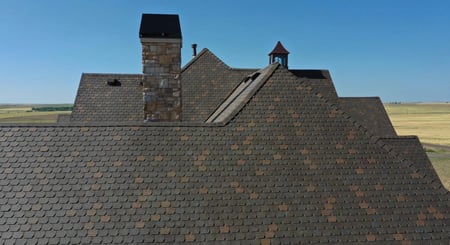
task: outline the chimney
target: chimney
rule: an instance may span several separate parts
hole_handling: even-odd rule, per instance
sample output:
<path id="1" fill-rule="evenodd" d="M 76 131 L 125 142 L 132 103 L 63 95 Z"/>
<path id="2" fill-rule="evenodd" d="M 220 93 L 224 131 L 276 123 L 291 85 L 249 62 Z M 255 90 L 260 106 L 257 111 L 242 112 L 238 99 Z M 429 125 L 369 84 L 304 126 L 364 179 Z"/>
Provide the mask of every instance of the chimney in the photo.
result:
<path id="1" fill-rule="evenodd" d="M 284 66 L 284 67 L 288 68 L 288 59 L 289 51 L 287 51 L 281 43 L 282 42 L 278 41 L 275 47 L 269 54 L 269 64 L 271 64 L 277 62 Z"/>
<path id="2" fill-rule="evenodd" d="M 195 44 L 192 44 L 193 57 L 196 57 L 197 55 L 197 44 L 193 43 Z"/>
<path id="3" fill-rule="evenodd" d="M 180 81 L 182 36 L 178 15 L 147 14 L 143 14 L 139 33 L 142 49 L 143 77 L 142 76 L 144 108 L 144 121 L 179 121 L 181 118 L 181 85 Z"/>

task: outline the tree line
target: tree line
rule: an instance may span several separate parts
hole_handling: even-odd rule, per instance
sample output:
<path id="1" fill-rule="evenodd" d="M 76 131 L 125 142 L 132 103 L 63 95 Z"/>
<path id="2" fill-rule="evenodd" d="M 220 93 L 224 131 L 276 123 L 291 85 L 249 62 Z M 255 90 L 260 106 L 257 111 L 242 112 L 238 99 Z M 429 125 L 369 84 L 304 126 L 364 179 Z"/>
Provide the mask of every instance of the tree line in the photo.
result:
<path id="1" fill-rule="evenodd" d="M 32 107 L 32 111 L 42 111 L 72 111 L 73 107 L 74 106 L 49 106 L 47 107 Z"/>

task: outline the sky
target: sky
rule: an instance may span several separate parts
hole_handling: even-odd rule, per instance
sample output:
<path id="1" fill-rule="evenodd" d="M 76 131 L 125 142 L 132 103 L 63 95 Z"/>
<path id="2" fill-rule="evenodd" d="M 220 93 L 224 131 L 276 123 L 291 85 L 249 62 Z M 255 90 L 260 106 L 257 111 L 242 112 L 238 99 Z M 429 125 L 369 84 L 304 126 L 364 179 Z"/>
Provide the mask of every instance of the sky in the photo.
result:
<path id="1" fill-rule="evenodd" d="M 261 68 L 268 65 L 268 54 L 280 40 L 289 52 L 289 69 L 326 69 L 330 71 L 339 97 L 378 96 L 385 102 L 450 102 L 450 0 L 331 0 L 216 0 L 212 1 L 194 0 L 0 0 L 0 103 L 74 103 L 81 73 L 142 73 L 141 50 L 138 33 L 142 13 L 179 14 L 183 37 L 182 66 L 192 58 L 191 43 L 198 43 L 198 50 L 208 48 L 229 66 L 239 68 Z"/>

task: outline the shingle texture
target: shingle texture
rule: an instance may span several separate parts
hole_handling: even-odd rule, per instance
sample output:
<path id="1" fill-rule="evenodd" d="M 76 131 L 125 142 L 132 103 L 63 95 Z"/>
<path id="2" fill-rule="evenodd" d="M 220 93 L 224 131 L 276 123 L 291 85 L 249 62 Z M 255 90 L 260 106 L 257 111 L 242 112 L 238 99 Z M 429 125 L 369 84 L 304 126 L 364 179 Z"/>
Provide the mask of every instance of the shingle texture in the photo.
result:
<path id="1" fill-rule="evenodd" d="M 400 136 L 402 137 L 388 138 L 382 138 L 381 141 L 389 148 L 390 147 L 393 152 L 400 155 L 400 157 L 412 163 L 413 167 L 420 170 L 423 174 L 431 177 L 432 178 L 436 179 L 437 184 L 439 184 L 438 177 L 421 143 L 419 139 L 415 136 Z"/>
<path id="2" fill-rule="evenodd" d="M 57 122 L 58 124 L 69 123 L 71 122 L 71 114 L 59 114 L 57 117 Z"/>
<path id="3" fill-rule="evenodd" d="M 203 49 L 195 59 L 182 70 L 182 121 L 205 121 L 230 94 L 233 90 L 246 76 L 251 74 L 254 70 L 244 69 L 233 69 L 228 66 L 207 49 Z"/>
<path id="4" fill-rule="evenodd" d="M 225 124 L 156 124 L 132 126 L 0 126 L 0 244 L 136 244 L 193 242 L 198 243 L 247 243 L 252 244 L 365 243 L 372 241 L 383 243 L 427 243 L 450 244 L 450 195 L 435 177 L 422 172 L 409 153 L 404 159 L 399 156 L 409 145 L 384 141 L 373 135 L 311 89 L 307 79 L 298 78 L 280 65 L 242 109 Z"/>
<path id="5" fill-rule="evenodd" d="M 110 74 L 83 74 L 77 94 L 72 115 L 69 119 L 65 118 L 57 121 L 63 123 L 72 122 L 140 122 L 144 121 L 143 108 L 142 86 L 139 84 L 142 80 L 142 75 Z M 182 95 L 182 121 L 200 122 L 204 122 L 227 97 L 238 84 L 247 76 L 256 71 L 256 69 L 233 69 L 228 66 L 207 49 L 204 49 L 188 64 L 184 67 L 181 73 Z M 118 79 L 121 83 L 121 86 L 108 86 L 106 81 Z"/>
<path id="6" fill-rule="evenodd" d="M 341 109 L 351 115 L 353 119 L 357 120 L 360 123 L 373 134 L 378 136 L 385 137 L 395 137 L 397 136 L 389 118 L 381 101 L 379 97 L 353 97 L 355 98 L 347 97 L 339 97 L 339 105 Z"/>
<path id="7" fill-rule="evenodd" d="M 142 75 L 112 74 L 83 74 L 79 86 L 72 114 L 70 120 L 76 122 L 139 122 L 143 121 L 143 101 L 141 81 L 142 81 Z M 108 81 L 114 81 L 115 78 L 120 84 L 120 86 L 112 86 L 108 85 Z"/>
<path id="8" fill-rule="evenodd" d="M 334 104 L 338 104 L 338 96 L 329 72 L 328 70 L 288 70 L 296 76 L 303 79 L 305 86 L 310 87 L 312 91 L 320 97 L 326 99 L 329 103 Z"/>

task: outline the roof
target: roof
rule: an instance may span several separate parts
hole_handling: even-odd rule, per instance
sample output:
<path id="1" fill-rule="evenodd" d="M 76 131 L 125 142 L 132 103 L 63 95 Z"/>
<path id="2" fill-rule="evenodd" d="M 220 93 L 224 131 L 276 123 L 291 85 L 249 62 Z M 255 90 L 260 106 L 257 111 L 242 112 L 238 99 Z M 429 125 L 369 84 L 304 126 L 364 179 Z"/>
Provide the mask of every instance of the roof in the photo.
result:
<path id="1" fill-rule="evenodd" d="M 160 14 L 143 14 L 142 16 L 139 34 L 139 38 L 168 38 L 181 39 L 182 36 L 179 19 L 178 15 Z"/>
<path id="2" fill-rule="evenodd" d="M 379 97 L 339 97 L 339 106 L 356 120 L 360 123 L 373 134 L 382 137 L 396 137 L 397 135 L 387 114 L 383 104 Z"/>
<path id="3" fill-rule="evenodd" d="M 276 69 L 279 64 L 273 64 L 250 75 L 243 79 L 239 84 L 223 102 L 206 121 L 209 123 L 226 122 L 233 116 L 237 114 L 242 108 L 255 94 L 267 80 L 272 74 L 274 69 Z"/>
<path id="4" fill-rule="evenodd" d="M 312 91 L 317 94 L 317 96 L 321 97 L 327 100 L 332 104 L 338 104 L 338 96 L 329 72 L 328 70 L 305 70 L 289 69 L 289 71 L 298 77 L 304 79 L 304 82 L 308 89 Z"/>
<path id="5" fill-rule="evenodd" d="M 401 137 L 382 138 L 381 141 L 389 147 L 401 157 L 406 160 L 410 162 L 414 165 L 414 168 L 419 169 L 423 174 L 431 177 L 438 180 L 439 178 L 424 149 L 420 141 L 417 136 L 399 136 Z M 434 185 L 439 185 L 438 181 Z"/>
<path id="6" fill-rule="evenodd" d="M 73 243 L 123 244 L 192 242 L 201 243 L 296 243 L 365 243 L 369 241 L 387 242 L 424 243 L 432 242 L 446 244 L 450 242 L 450 193 L 443 188 L 436 176 L 426 174 L 412 161 L 360 126 L 355 124 L 353 119 L 310 89 L 303 78 L 299 78 L 281 66 L 277 66 L 238 112 L 221 124 L 158 123 L 147 125 L 123 126 L 88 124 L 83 126 L 39 125 L 0 125 L 0 216 L 1 228 L 0 243 Z"/>
<path id="7" fill-rule="evenodd" d="M 182 85 L 182 121 L 193 121 L 204 122 L 220 105 L 229 95 L 238 84 L 248 75 L 254 73 L 257 69 L 233 69 L 224 63 L 208 49 L 203 49 L 196 57 L 183 68 L 181 73 Z"/>
<path id="8" fill-rule="evenodd" d="M 57 117 L 57 123 L 61 124 L 64 123 L 70 123 L 71 121 L 71 114 L 58 114 Z"/>
<path id="9" fill-rule="evenodd" d="M 273 50 L 269 53 L 269 55 L 278 54 L 289 54 L 289 50 L 288 52 L 286 48 L 284 48 L 284 47 L 281 43 L 279 40 Z"/>
<path id="10" fill-rule="evenodd" d="M 83 74 L 81 78 L 72 114 L 70 120 L 63 118 L 57 122 L 108 122 L 141 122 L 143 118 L 142 86 L 140 84 L 142 78 L 142 74 Z M 207 49 L 204 49 L 189 63 L 183 68 L 181 73 L 182 87 L 182 121 L 188 121 L 201 122 L 205 121 L 208 117 L 243 79 L 250 74 L 254 73 L 257 69 L 234 69 L 228 66 Z M 122 86 L 108 86 L 108 81 L 116 79 L 119 80 Z M 209 71 L 215 71 L 211 74 Z"/>
<path id="11" fill-rule="evenodd" d="M 143 75 L 133 74 L 85 74 L 82 75 L 70 121 L 79 122 L 139 122 L 143 120 L 143 104 L 141 80 Z M 110 86 L 107 82 L 116 80 L 121 86 Z"/>

